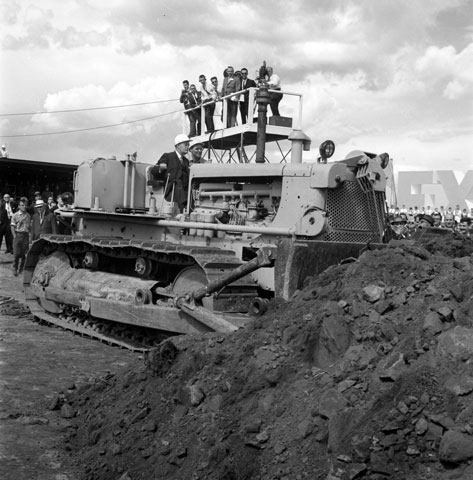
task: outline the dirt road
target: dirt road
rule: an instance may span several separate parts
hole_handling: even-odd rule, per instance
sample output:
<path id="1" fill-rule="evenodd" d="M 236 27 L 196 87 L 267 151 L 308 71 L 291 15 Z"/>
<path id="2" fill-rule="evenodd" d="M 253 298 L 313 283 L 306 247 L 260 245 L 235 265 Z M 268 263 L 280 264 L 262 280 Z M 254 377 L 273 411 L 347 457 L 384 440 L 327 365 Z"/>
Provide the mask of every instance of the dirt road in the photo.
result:
<path id="1" fill-rule="evenodd" d="M 140 361 L 140 355 L 75 335 L 58 329 L 40 325 L 32 321 L 32 317 L 21 304 L 23 298 L 21 277 L 14 277 L 11 272 L 11 255 L 7 255 L 2 251 L 0 255 L 0 478 L 4 480 L 76 480 L 81 473 L 68 465 L 59 448 L 72 425 L 66 411 L 61 415 L 58 410 L 51 410 L 55 399 L 93 377 L 103 377 Z"/>

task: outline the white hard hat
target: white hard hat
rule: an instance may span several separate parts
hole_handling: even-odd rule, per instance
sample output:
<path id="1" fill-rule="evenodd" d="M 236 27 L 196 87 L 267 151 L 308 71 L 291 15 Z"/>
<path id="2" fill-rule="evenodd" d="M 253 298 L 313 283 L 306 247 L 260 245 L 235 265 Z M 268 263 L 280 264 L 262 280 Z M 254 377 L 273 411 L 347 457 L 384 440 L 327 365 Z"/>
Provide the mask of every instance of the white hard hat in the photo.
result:
<path id="1" fill-rule="evenodd" d="M 191 142 L 190 149 L 194 148 L 195 146 L 200 145 L 202 147 L 203 147 L 203 143 L 197 140 L 192 140 Z"/>
<path id="2" fill-rule="evenodd" d="M 186 142 L 190 142 L 190 140 L 188 136 L 184 134 L 179 134 L 175 137 L 174 141 L 174 145 L 176 146 L 179 144 Z"/>

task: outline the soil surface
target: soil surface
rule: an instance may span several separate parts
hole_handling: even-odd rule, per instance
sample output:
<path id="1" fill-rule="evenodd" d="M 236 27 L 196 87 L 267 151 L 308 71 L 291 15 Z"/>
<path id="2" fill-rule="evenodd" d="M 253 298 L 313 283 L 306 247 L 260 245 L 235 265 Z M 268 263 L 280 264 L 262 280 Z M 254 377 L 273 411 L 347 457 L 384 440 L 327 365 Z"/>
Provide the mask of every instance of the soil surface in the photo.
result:
<path id="1" fill-rule="evenodd" d="M 11 255 L 7 255 L 2 251 L 0 255 L 0 479 L 5 480 L 75 480 L 81 478 L 85 468 L 79 462 L 72 466 L 69 460 L 68 445 L 63 442 L 76 427 L 72 422 L 68 410 L 61 410 L 62 398 L 84 383 L 88 384 L 98 377 L 104 378 L 140 361 L 138 355 L 66 332 L 36 323 L 22 302 L 23 298 L 21 277 L 14 277 L 11 271 Z"/>
<path id="2" fill-rule="evenodd" d="M 473 479 L 473 242 L 467 238 L 450 235 L 424 240 L 423 246 L 413 241 L 392 241 L 385 250 L 368 251 L 352 263 L 331 267 L 317 277 L 307 279 L 306 286 L 288 302 L 274 301 L 267 313 L 234 333 L 175 337 L 164 342 L 140 360 L 136 355 L 33 323 L 19 311 L 10 322 L 2 320 L 1 368 L 8 372 L 2 394 L 1 439 L 11 430 L 11 442 L 2 442 L 2 461 L 17 469 L 18 475 L 0 478 L 54 478 L 58 480 L 231 480 L 236 479 L 325 480 L 428 480 Z M 28 461 L 44 476 L 32 476 Z M 27 418 L 39 419 L 32 426 Z M 22 441 L 29 445 L 23 453 Z"/>
<path id="3" fill-rule="evenodd" d="M 473 242 L 468 238 L 447 236 L 437 239 L 424 239 L 424 246 L 408 241 L 392 241 L 386 250 L 365 252 L 357 262 L 330 268 L 318 277 L 307 279 L 306 286 L 289 302 L 274 302 L 267 314 L 234 333 L 176 337 L 161 344 L 147 355 L 143 364 L 74 390 L 65 400 L 75 414 L 72 421 L 77 428 L 68 432 L 72 463 L 86 465 L 83 480 L 191 479 L 372 480 L 473 479 Z"/>

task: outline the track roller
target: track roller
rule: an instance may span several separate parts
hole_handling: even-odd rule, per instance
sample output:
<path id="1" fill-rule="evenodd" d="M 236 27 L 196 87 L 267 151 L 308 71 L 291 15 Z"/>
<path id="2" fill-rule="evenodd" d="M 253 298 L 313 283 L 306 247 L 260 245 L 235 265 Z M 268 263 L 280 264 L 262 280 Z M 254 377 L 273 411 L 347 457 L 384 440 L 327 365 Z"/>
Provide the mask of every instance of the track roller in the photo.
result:
<path id="1" fill-rule="evenodd" d="M 269 305 L 269 301 L 270 300 L 259 297 L 257 297 L 252 300 L 250 304 L 248 313 L 253 316 L 260 316 L 264 314 L 267 310 Z"/>

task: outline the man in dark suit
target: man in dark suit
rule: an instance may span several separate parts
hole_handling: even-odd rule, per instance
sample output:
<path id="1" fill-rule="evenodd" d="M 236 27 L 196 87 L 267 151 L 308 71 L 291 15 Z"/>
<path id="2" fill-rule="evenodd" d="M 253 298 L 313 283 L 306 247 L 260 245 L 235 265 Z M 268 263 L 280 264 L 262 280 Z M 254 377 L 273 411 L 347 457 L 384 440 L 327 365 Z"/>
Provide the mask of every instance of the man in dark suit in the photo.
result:
<path id="1" fill-rule="evenodd" d="M 164 194 L 165 198 L 168 202 L 175 202 L 178 206 L 181 212 L 187 207 L 187 196 L 189 185 L 189 161 L 185 156 L 189 150 L 189 139 L 185 134 L 180 134 L 175 137 L 174 144 L 176 149 L 172 152 L 164 153 L 157 163 L 151 170 L 152 175 L 158 180 L 162 180 L 165 184 L 165 190 Z"/>
<path id="2" fill-rule="evenodd" d="M 4 237 L 5 237 L 6 249 L 6 253 L 13 254 L 13 239 L 10 224 L 11 218 L 16 209 L 16 204 L 13 203 L 9 194 L 5 194 L 3 197 L 3 203 L 0 199 L 0 248 L 2 243 Z"/>
<path id="3" fill-rule="evenodd" d="M 183 88 L 181 92 L 180 101 L 184 106 L 184 110 L 188 110 L 197 106 L 201 104 L 200 98 L 199 91 L 198 93 L 194 84 L 189 86 L 189 82 L 185 79 L 183 82 Z M 190 126 L 189 137 L 200 135 L 200 110 L 196 109 L 197 110 L 190 110 L 185 113 L 188 117 Z"/>
<path id="4" fill-rule="evenodd" d="M 186 109 L 191 109 L 200 105 L 201 101 L 200 92 L 197 92 L 195 84 L 191 84 L 188 91 L 187 91 L 181 95 L 181 100 L 184 104 Z M 201 124 L 200 109 L 196 109 L 188 112 L 187 114 L 189 119 L 190 125 L 189 137 L 200 135 L 201 131 Z"/>
<path id="5" fill-rule="evenodd" d="M 247 122 L 249 101 L 249 91 L 245 91 L 242 99 L 240 102 L 240 112 L 242 120 L 242 124 L 245 124 Z M 241 89 L 247 89 L 252 87 L 256 87 L 256 84 L 254 80 L 248 78 L 248 70 L 246 67 L 241 69 L 242 80 L 241 81 Z M 252 112 L 249 113 L 252 115 Z"/>
<path id="6" fill-rule="evenodd" d="M 41 234 L 57 234 L 57 227 L 55 215 L 51 212 L 45 203 L 42 199 L 38 199 L 35 203 L 34 208 L 34 213 L 32 217 L 32 223 L 31 227 L 32 239 L 33 241 L 39 239 Z"/>

